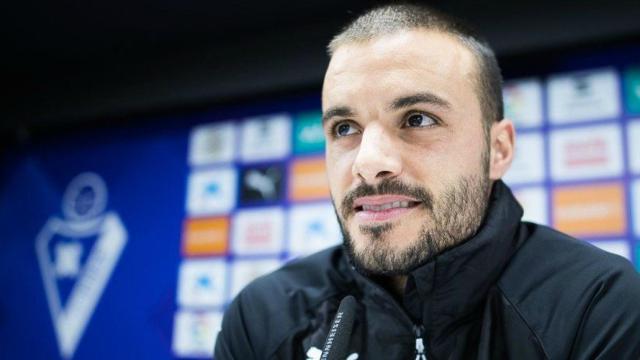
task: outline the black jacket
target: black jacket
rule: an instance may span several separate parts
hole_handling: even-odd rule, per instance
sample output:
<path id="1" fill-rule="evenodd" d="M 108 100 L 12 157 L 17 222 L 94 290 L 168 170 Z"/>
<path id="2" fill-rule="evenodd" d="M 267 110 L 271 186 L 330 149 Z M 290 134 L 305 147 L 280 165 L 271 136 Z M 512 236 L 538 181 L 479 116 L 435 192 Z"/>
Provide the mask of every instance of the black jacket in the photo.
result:
<path id="1" fill-rule="evenodd" d="M 340 247 L 332 248 L 289 264 L 277 271 L 253 282 L 239 294 L 227 310 L 217 341 L 214 355 L 217 360 L 238 359 L 316 359 L 318 350 L 308 350 L 313 347 L 321 349 L 340 300 L 349 293 L 357 299 L 355 326 L 350 341 L 350 352 L 358 354 L 358 359 L 416 359 L 416 335 L 424 339 L 427 359 L 640 359 L 640 277 L 626 259 L 604 252 L 588 244 L 546 227 L 520 221 L 522 210 L 504 183 L 497 182 L 494 187 L 487 215 L 479 232 L 466 242 L 443 253 L 410 274 L 401 304 L 376 283 L 353 270 Z"/>

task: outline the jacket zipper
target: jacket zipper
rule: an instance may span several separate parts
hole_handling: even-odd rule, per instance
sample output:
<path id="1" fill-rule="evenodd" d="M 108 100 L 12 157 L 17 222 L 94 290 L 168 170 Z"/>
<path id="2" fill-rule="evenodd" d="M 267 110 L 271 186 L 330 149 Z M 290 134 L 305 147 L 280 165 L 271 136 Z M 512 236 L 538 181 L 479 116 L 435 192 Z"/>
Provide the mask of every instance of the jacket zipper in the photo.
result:
<path id="1" fill-rule="evenodd" d="M 423 334 L 425 330 L 423 325 L 419 324 L 415 324 L 407 314 L 386 291 L 379 285 L 372 281 L 368 284 L 377 289 L 383 296 L 388 298 L 387 300 L 397 311 L 403 318 L 407 324 L 411 324 L 416 338 L 415 346 L 416 348 L 416 360 L 427 360 L 426 352 L 426 348 L 424 344 Z"/>
<path id="2" fill-rule="evenodd" d="M 424 328 L 422 325 L 415 325 L 413 326 L 416 339 L 416 356 L 415 360 L 427 360 L 423 338 L 423 334 Z"/>

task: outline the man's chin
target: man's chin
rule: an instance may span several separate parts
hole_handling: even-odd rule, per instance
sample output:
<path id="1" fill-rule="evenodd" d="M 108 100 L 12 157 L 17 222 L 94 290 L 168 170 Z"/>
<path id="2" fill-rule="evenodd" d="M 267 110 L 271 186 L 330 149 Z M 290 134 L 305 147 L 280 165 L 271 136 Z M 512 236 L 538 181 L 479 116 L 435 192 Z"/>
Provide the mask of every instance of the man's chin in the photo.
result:
<path id="1" fill-rule="evenodd" d="M 358 272 L 364 275 L 389 276 L 395 276 L 406 275 L 422 263 L 424 254 L 416 251 L 416 246 L 393 244 L 389 242 L 393 238 L 392 234 L 386 234 L 379 238 L 375 239 L 370 236 L 364 236 L 360 235 L 356 237 L 346 236 L 343 246 L 351 263 Z"/>
<path id="2" fill-rule="evenodd" d="M 368 255 L 356 252 L 351 253 L 347 250 L 349 260 L 356 271 L 365 276 L 404 276 L 409 274 L 415 267 L 399 266 L 396 264 L 392 266 L 386 262 L 375 261 Z"/>

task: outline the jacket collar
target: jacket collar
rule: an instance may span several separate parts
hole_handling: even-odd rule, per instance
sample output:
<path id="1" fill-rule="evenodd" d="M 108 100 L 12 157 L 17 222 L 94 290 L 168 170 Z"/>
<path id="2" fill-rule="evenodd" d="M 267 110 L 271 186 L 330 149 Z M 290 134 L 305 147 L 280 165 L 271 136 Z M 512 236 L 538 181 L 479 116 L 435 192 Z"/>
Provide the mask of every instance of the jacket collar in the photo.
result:
<path id="1" fill-rule="evenodd" d="M 479 307 L 482 307 L 488 291 L 497 281 L 519 244 L 518 230 L 523 211 L 507 186 L 501 181 L 497 181 L 493 187 L 486 215 L 483 224 L 475 235 L 465 242 L 444 252 L 412 272 L 409 276 L 403 300 L 405 308 L 413 320 L 422 322 L 433 336 L 435 328 L 446 333 L 448 327 L 453 326 L 480 313 Z"/>
<path id="2" fill-rule="evenodd" d="M 414 270 L 409 274 L 402 302 L 405 310 L 415 324 L 424 324 L 428 333 L 441 332 L 456 324 L 460 323 L 460 319 L 470 319 L 474 313 L 480 313 L 477 308 L 483 305 L 487 292 L 496 282 L 520 243 L 519 228 L 523 211 L 508 187 L 500 180 L 494 183 L 485 218 L 478 232 L 467 241 L 446 251 Z M 349 263 L 349 259 L 343 256 L 344 264 L 355 276 L 356 282 L 370 289 L 370 294 L 377 298 L 381 296 L 382 288 L 374 284 L 372 280 L 357 272 Z M 389 295 L 381 297 L 388 299 Z"/>

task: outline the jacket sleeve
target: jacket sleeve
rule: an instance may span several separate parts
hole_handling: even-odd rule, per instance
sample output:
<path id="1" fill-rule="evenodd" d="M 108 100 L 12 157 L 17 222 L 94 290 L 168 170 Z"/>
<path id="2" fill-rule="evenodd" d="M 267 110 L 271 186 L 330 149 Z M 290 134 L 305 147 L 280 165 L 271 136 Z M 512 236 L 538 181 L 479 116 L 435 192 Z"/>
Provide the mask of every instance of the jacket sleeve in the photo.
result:
<path id="1" fill-rule="evenodd" d="M 612 272 L 606 275 L 605 279 L 600 282 L 598 289 L 583 317 L 580 329 L 575 339 L 572 350 L 572 359 L 640 359 L 640 342 L 638 337 L 640 333 L 640 276 L 627 261 L 621 260 Z"/>
<path id="2" fill-rule="evenodd" d="M 225 313 L 222 324 L 221 330 L 218 334 L 215 345 L 214 356 L 214 360 L 245 360 L 257 359 L 250 338 L 244 312 L 243 313 L 241 302 L 241 296 L 238 296 L 231 304 Z"/>

